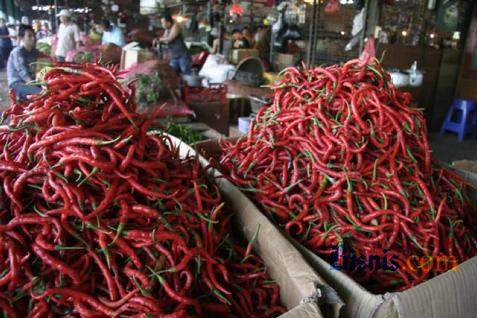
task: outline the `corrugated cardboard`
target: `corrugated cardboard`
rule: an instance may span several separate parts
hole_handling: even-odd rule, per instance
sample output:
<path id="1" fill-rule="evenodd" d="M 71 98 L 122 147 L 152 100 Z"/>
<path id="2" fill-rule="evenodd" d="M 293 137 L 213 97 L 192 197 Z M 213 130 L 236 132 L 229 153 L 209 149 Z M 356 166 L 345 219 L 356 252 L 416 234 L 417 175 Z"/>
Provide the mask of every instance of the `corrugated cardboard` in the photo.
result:
<path id="1" fill-rule="evenodd" d="M 290 311 L 281 316 L 288 318 L 300 318 L 323 317 L 317 303 L 331 303 L 326 308 L 328 317 L 336 317 L 341 306 L 341 302 L 334 292 L 316 273 L 305 261 L 303 257 L 281 233 L 254 205 L 240 190 L 224 178 L 217 178 L 217 182 L 226 201 L 235 212 L 235 223 L 249 241 L 253 238 L 259 225 L 260 227 L 254 246 L 256 252 L 260 255 L 267 267 L 269 274 L 281 287 L 281 301 Z M 171 136 L 174 145 L 178 147 L 181 156 L 198 154 L 194 149 Z M 203 157 L 199 156 L 202 166 L 208 166 L 209 162 Z M 222 175 L 214 169 L 213 174 L 218 177 Z"/>
<path id="2" fill-rule="evenodd" d="M 475 317 L 477 312 L 477 299 L 474 292 L 477 288 L 477 256 L 459 265 L 455 271 L 449 271 L 406 291 L 381 295 L 376 295 L 367 291 L 348 276 L 339 271 L 334 269 L 326 262 L 299 244 L 295 243 L 297 248 L 302 252 L 305 257 L 323 278 L 327 280 L 338 293 L 345 303 L 341 313 L 342 317 L 357 317 L 362 318 L 369 317 L 388 318 L 392 317 L 419 318 Z"/>
<path id="3" fill-rule="evenodd" d="M 465 180 L 473 184 L 477 185 L 477 161 L 463 160 L 459 161 L 456 161 L 452 163 L 452 167 L 460 172 L 460 173 Z"/>
<path id="4" fill-rule="evenodd" d="M 320 275 L 336 290 L 345 304 L 341 310 L 341 317 L 376 318 L 392 318 L 396 317 L 411 318 L 447 318 L 451 317 L 462 318 L 477 317 L 477 256 L 459 265 L 455 270 L 444 273 L 424 283 L 403 292 L 389 293 L 381 295 L 372 294 L 345 274 L 335 269 L 328 263 L 292 239 L 290 240 Z M 204 155 L 219 159 L 221 150 L 216 140 L 210 140 L 196 146 Z M 471 184 L 477 186 L 477 177 L 474 181 L 468 172 L 455 170 L 460 174 Z"/>
<path id="5" fill-rule="evenodd" d="M 140 63 L 151 60 L 155 58 L 153 52 L 149 50 L 139 48 L 138 43 L 132 42 L 122 48 L 120 67 L 122 69 L 126 69 L 135 64 Z"/>
<path id="6" fill-rule="evenodd" d="M 461 160 L 457 161 L 453 161 L 452 166 L 458 169 L 464 170 L 472 173 L 477 174 L 477 161 L 469 160 Z"/>

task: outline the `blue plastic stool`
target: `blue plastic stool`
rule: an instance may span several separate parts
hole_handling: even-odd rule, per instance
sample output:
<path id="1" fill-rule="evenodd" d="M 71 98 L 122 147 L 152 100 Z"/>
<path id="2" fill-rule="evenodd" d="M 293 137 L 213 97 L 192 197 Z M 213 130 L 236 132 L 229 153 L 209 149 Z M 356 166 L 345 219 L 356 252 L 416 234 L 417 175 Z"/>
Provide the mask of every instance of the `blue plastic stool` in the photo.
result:
<path id="1" fill-rule="evenodd" d="M 476 106 L 474 100 L 455 99 L 452 105 L 447 114 L 441 129 L 440 133 L 441 137 L 446 131 L 450 131 L 458 134 L 458 141 L 462 142 L 464 138 L 467 134 L 473 133 L 475 129 L 473 121 L 474 121 L 474 114 L 476 111 Z M 457 116 L 457 121 L 452 120 L 454 116 Z"/>

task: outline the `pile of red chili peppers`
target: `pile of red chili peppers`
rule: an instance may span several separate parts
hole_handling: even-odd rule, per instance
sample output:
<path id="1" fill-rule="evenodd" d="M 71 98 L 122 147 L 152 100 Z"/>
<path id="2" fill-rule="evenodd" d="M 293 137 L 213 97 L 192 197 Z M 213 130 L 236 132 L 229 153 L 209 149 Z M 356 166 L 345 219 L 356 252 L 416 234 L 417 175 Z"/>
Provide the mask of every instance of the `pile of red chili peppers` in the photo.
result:
<path id="1" fill-rule="evenodd" d="M 0 310 L 9 317 L 200 317 L 274 317 L 286 310 L 280 305 L 279 286 L 269 279 L 261 259 L 252 253 L 250 243 L 241 244 L 231 237 L 230 215 L 226 210 L 216 184 L 208 179 L 196 158 L 181 158 L 169 138 L 160 131 L 150 129 L 155 117 L 145 119 L 135 112 L 132 87 L 124 88 L 116 79 L 116 71 L 93 64 L 80 65 L 66 65 L 49 70 L 44 77 L 45 92 L 25 102 L 14 102 L 3 115 L 4 122 L 0 127 L 0 180 L 2 184 L 0 216 Z"/>
<path id="2" fill-rule="evenodd" d="M 319 67 L 302 70 L 290 68 L 285 71 L 280 82 L 274 87 L 273 102 L 262 109 L 251 124 L 249 134 L 236 142 L 226 141 L 222 144 L 223 151 L 221 166 L 233 182 L 251 195 L 276 223 L 280 225 L 293 237 L 317 254 L 331 261 L 336 258 L 339 267 L 348 260 L 348 266 L 342 266 L 349 274 L 374 292 L 403 290 L 420 283 L 440 273 L 445 265 L 460 263 L 477 254 L 476 225 L 476 210 L 467 197 L 469 188 L 460 178 L 431 159 L 425 120 L 421 111 L 413 107 L 410 95 L 395 88 L 378 61 L 351 60 L 342 66 Z M 352 255 L 368 260 L 378 258 L 381 262 L 381 267 L 348 268 Z M 385 260 L 393 260 L 399 265 L 389 269 L 382 266 Z M 449 264 L 439 264 L 446 256 Z"/>

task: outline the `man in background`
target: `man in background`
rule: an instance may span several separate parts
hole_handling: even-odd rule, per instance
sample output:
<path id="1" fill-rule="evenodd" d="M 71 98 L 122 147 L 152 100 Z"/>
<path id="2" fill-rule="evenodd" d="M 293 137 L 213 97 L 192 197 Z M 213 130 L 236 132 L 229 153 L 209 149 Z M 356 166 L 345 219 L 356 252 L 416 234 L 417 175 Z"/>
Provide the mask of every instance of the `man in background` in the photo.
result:
<path id="1" fill-rule="evenodd" d="M 165 30 L 164 34 L 159 40 L 159 42 L 167 44 L 169 52 L 171 56 L 171 60 L 170 65 L 179 73 L 186 74 L 186 75 L 191 73 L 192 61 L 188 50 L 183 38 L 182 33 L 182 29 L 180 25 L 172 19 L 172 18 L 169 14 L 165 14 L 161 20 L 162 25 Z"/>
<path id="2" fill-rule="evenodd" d="M 12 51 L 8 60 L 7 69 L 8 87 L 14 91 L 18 99 L 25 100 L 28 95 L 37 94 L 41 92 L 41 88 L 37 86 L 28 85 L 35 77 L 34 71 L 35 67 L 33 64 L 37 59 L 39 55 L 39 51 L 35 48 L 36 40 L 35 32 L 31 26 L 22 25 L 19 29 L 19 37 L 21 40 L 21 44 Z"/>
<path id="3" fill-rule="evenodd" d="M 248 41 L 250 47 L 253 47 L 255 42 L 254 40 L 254 36 L 249 27 L 245 26 L 242 30 L 242 34 L 244 38 Z"/>
<path id="4" fill-rule="evenodd" d="M 42 25 L 41 29 L 38 31 L 37 32 L 37 39 L 40 39 L 50 37 L 52 34 L 50 30 L 48 22 L 44 22 Z"/>
<path id="5" fill-rule="evenodd" d="M 102 30 L 102 45 L 111 43 L 121 47 L 125 45 L 125 42 L 124 35 L 120 28 L 116 26 L 111 24 L 109 20 L 105 19 L 101 22 L 100 26 Z"/>
<path id="6" fill-rule="evenodd" d="M 39 20 L 34 20 L 33 22 L 33 26 L 32 26 L 36 34 L 39 34 L 37 33 L 41 30 L 42 24 L 41 26 L 41 21 Z"/>
<path id="7" fill-rule="evenodd" d="M 232 39 L 233 43 L 232 45 L 232 49 L 246 49 L 250 48 L 250 44 L 248 40 L 244 37 L 242 32 L 240 30 L 236 29 L 235 28 L 232 32 Z"/>
<path id="8" fill-rule="evenodd" d="M 265 26 L 261 25 L 257 28 L 257 31 L 255 37 L 255 41 L 254 48 L 258 50 L 260 59 L 261 59 L 267 71 L 268 70 L 270 69 L 270 64 L 269 60 L 270 54 L 271 38 L 270 31 Z"/>
<path id="9" fill-rule="evenodd" d="M 78 26 L 72 22 L 71 17 L 70 11 L 66 9 L 62 9 L 57 16 L 60 19 L 61 23 L 58 29 L 57 36 L 58 40 L 57 43 L 57 47 L 55 53 L 56 59 L 60 62 L 64 62 L 68 53 L 69 52 L 78 48 L 80 43 L 80 34 Z"/>
<path id="10" fill-rule="evenodd" d="M 5 19 L 1 18 L 0 19 L 0 69 L 2 69 L 6 67 L 7 61 L 11 51 L 13 47 L 10 35 L 10 33 L 6 25 L 6 23 Z"/>

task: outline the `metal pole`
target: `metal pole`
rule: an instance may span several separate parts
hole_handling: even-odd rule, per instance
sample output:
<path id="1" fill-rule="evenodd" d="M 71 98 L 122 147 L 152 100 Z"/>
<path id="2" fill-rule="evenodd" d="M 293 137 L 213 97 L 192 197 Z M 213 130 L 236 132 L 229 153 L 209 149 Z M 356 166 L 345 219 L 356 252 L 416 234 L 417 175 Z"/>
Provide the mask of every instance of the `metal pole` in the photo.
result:
<path id="1" fill-rule="evenodd" d="M 309 29 L 309 37 L 307 54 L 306 63 L 310 67 L 312 62 L 311 60 L 312 56 L 312 52 L 314 48 L 314 29 L 316 14 L 316 0 L 314 0 L 312 6 L 312 18 Z"/>
<path id="2" fill-rule="evenodd" d="M 316 7 L 317 5 L 316 14 L 313 37 L 313 48 L 311 58 L 311 62 L 310 66 L 314 65 L 316 62 L 316 48 L 317 38 L 319 26 L 321 15 L 322 4 L 316 0 L 314 0 L 314 3 Z"/>
<path id="3" fill-rule="evenodd" d="M 58 30 L 58 21 L 57 17 L 58 11 L 58 0 L 54 0 L 54 14 L 55 28 L 55 32 L 59 31 Z"/>
<path id="4" fill-rule="evenodd" d="M 363 51 L 364 47 L 364 40 L 366 36 L 367 28 L 367 21 L 369 6 L 369 0 L 365 1 L 364 13 L 363 16 L 364 24 L 362 32 L 360 39 L 360 42 L 359 53 L 360 55 Z"/>
<path id="5" fill-rule="evenodd" d="M 226 1 L 225 3 L 224 1 L 223 8 L 223 15 L 222 20 L 220 24 L 220 28 L 219 37 L 220 41 L 219 42 L 219 52 L 223 54 L 224 54 L 223 49 L 224 51 L 224 40 L 226 29 L 225 27 L 227 18 L 228 16 L 226 11 L 227 5 Z"/>

